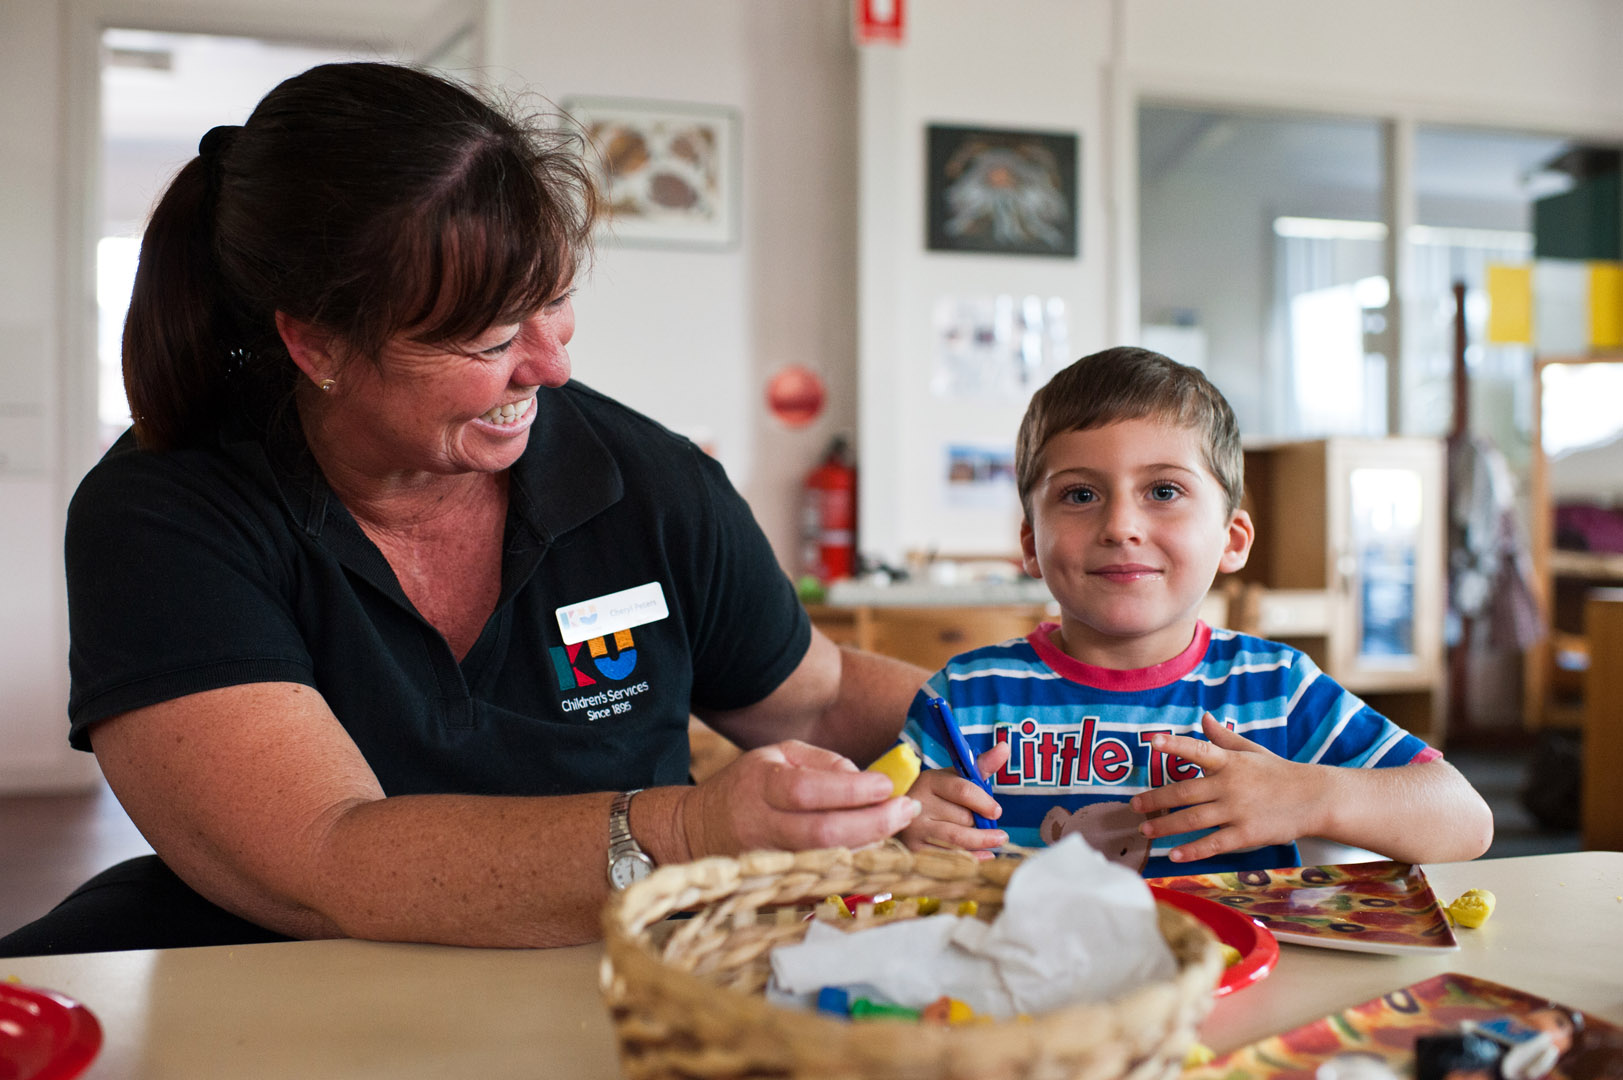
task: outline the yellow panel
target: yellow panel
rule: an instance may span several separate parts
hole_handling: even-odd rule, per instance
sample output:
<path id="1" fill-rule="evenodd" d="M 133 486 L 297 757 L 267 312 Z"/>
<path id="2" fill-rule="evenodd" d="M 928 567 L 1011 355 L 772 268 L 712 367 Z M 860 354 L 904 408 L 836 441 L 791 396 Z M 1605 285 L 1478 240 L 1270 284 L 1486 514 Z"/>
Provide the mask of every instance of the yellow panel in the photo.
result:
<path id="1" fill-rule="evenodd" d="M 1495 344 L 1531 344 L 1533 339 L 1533 315 L 1532 266 L 1527 265 L 1488 264 L 1487 269 L 1487 288 L 1489 299 L 1489 313 L 1487 335 L 1488 342 Z"/>
<path id="2" fill-rule="evenodd" d="M 1613 348 L 1623 345 L 1623 264 L 1607 261 L 1590 262 L 1590 344 L 1596 348 Z"/>

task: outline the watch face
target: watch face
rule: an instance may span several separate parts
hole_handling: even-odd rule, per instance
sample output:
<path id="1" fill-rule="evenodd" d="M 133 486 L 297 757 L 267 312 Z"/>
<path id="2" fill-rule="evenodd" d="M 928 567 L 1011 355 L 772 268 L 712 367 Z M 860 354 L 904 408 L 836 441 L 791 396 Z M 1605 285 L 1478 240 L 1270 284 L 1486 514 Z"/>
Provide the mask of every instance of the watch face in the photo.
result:
<path id="1" fill-rule="evenodd" d="M 638 853 L 627 853 L 621 855 L 614 860 L 610 868 L 610 881 L 615 889 L 624 889 L 631 884 L 648 876 L 652 868 L 649 860 Z"/>

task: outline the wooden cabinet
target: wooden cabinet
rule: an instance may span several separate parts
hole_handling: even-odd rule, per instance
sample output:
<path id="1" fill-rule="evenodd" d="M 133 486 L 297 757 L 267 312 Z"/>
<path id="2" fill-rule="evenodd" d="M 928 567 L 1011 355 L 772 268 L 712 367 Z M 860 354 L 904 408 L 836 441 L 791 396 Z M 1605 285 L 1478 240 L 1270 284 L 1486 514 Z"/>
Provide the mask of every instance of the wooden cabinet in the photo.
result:
<path id="1" fill-rule="evenodd" d="M 962 606 L 948 605 L 912 606 L 869 605 L 853 606 L 813 605 L 807 607 L 815 625 L 837 643 L 907 661 L 934 672 L 953 656 L 976 647 L 1026 635 L 1047 617 L 1045 604 L 1007 604 Z"/>
<path id="2" fill-rule="evenodd" d="M 1257 527 L 1257 539 L 1249 565 L 1236 576 L 1244 583 L 1261 586 L 1261 596 L 1241 606 L 1258 610 L 1255 618 L 1231 620 L 1236 627 L 1300 647 L 1331 677 L 1419 736 L 1440 741 L 1446 674 L 1443 653 L 1445 516 L 1444 493 L 1445 458 L 1443 442 L 1434 439 L 1338 437 L 1254 447 L 1246 451 L 1246 505 Z"/>
<path id="3" fill-rule="evenodd" d="M 1583 624 L 1589 593 L 1597 587 L 1623 585 L 1623 553 L 1562 550 L 1556 547 L 1555 513 L 1545 427 L 1551 422 L 1546 415 L 1545 383 L 1551 368 L 1572 369 L 1604 364 L 1623 366 L 1623 353 L 1575 356 L 1545 356 L 1535 359 L 1532 388 L 1532 435 L 1528 486 L 1530 555 L 1533 571 L 1533 587 L 1550 629 L 1549 637 L 1526 650 L 1523 677 L 1523 715 L 1527 728 L 1578 728 L 1584 724 L 1584 671 L 1591 667 L 1590 647 Z M 1614 656 L 1612 662 L 1623 662 L 1623 656 Z"/>
<path id="4" fill-rule="evenodd" d="M 1623 589 L 1598 589 L 1591 592 L 1586 606 L 1585 633 L 1593 658 L 1584 679 L 1581 830 L 1585 849 L 1623 850 L 1623 786 L 1618 785 L 1618 777 L 1623 774 Z"/>

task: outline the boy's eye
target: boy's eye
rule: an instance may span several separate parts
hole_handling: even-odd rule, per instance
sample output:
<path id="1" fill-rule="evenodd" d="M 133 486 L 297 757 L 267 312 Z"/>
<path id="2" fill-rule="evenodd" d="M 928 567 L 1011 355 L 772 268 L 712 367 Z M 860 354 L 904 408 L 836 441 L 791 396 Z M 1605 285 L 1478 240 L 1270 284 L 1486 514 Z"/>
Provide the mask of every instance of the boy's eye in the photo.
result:
<path id="1" fill-rule="evenodd" d="M 1062 492 L 1060 498 L 1062 502 L 1077 504 L 1089 503 L 1096 500 L 1097 496 L 1091 489 L 1084 487 L 1073 487 Z"/>
<path id="2" fill-rule="evenodd" d="M 1151 486 L 1150 495 L 1153 501 L 1170 501 L 1177 498 L 1181 494 L 1181 490 L 1175 485 L 1168 483 L 1162 483 Z"/>

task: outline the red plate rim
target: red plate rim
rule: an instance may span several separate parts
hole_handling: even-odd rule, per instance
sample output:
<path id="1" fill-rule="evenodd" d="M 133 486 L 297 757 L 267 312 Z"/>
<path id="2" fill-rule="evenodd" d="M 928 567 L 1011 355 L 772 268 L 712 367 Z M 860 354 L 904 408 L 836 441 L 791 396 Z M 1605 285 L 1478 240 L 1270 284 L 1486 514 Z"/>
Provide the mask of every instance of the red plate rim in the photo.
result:
<path id="1" fill-rule="evenodd" d="M 1214 992 L 1217 997 L 1230 994 L 1263 979 L 1276 964 L 1279 956 L 1279 944 L 1272 932 L 1247 915 L 1206 898 L 1151 884 L 1150 888 L 1157 901 L 1182 910 L 1208 926 L 1220 942 L 1232 946 L 1240 953 L 1240 960 L 1226 968 L 1223 977 Z"/>
<path id="2" fill-rule="evenodd" d="M 36 1071 L 26 1074 L 21 1080 L 68 1080 L 79 1075 L 97 1054 L 102 1042 L 102 1028 L 94 1014 L 82 1004 L 60 993 L 7 982 L 0 982 L 0 1005 L 13 1004 L 26 1012 L 39 1027 L 48 1029 L 53 1043 L 51 1057 Z"/>

